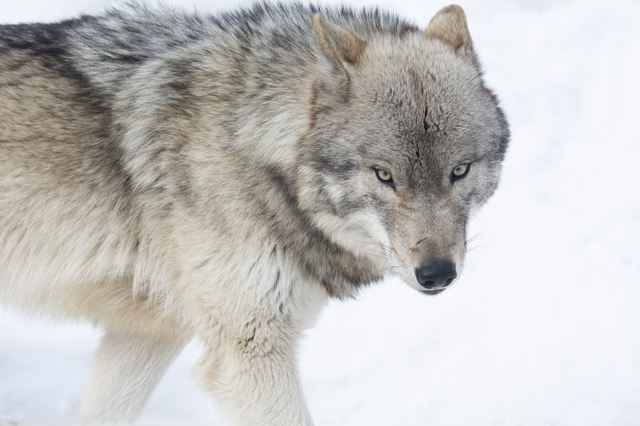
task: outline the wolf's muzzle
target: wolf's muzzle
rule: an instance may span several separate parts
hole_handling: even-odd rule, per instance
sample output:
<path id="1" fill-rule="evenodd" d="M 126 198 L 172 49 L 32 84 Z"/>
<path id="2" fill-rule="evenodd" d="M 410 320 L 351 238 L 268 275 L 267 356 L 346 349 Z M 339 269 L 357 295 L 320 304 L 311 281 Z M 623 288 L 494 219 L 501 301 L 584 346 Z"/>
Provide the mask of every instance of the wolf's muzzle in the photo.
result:
<path id="1" fill-rule="evenodd" d="M 456 266 L 453 262 L 445 260 L 437 260 L 435 261 L 425 262 L 421 267 L 416 269 L 415 273 L 418 281 L 425 289 L 432 290 L 442 289 L 446 287 L 457 277 Z"/>

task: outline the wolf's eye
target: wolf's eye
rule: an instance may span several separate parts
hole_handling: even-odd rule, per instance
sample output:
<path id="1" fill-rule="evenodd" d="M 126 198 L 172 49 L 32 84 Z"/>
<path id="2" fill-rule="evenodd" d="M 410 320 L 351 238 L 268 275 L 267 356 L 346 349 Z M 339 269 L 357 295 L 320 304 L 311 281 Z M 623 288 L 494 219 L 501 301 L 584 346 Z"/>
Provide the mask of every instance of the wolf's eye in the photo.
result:
<path id="1" fill-rule="evenodd" d="M 451 176 L 451 181 L 452 183 L 457 180 L 465 177 L 468 173 L 470 168 L 470 164 L 460 164 L 453 169 Z"/>
<path id="2" fill-rule="evenodd" d="M 391 175 L 388 171 L 380 169 L 375 169 L 375 172 L 378 179 L 381 182 L 391 186 L 394 187 L 394 183 Z"/>

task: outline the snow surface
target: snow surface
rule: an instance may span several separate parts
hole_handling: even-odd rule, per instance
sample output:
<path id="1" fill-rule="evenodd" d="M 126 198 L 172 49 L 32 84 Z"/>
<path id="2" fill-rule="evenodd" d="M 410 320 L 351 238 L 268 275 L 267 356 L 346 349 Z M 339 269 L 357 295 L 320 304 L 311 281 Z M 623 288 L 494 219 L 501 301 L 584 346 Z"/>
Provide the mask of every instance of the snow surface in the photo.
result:
<path id="1" fill-rule="evenodd" d="M 440 425 L 538 425 L 640 425 L 640 178 L 636 170 L 640 157 L 639 117 L 640 77 L 640 1 L 463 0 L 474 42 L 486 72 L 486 81 L 497 93 L 511 124 L 512 138 L 499 191 L 472 224 L 472 234 L 479 232 L 461 281 L 438 297 L 426 298 L 394 279 L 364 291 L 358 301 L 330 303 L 300 350 L 302 380 L 310 410 L 317 425 Z M 101 334 L 86 325 L 28 320 L 7 309 L 0 311 L 0 419 L 22 419 L 25 425 L 67 425 L 79 405 L 92 355 Z M 192 342 L 170 370 L 150 402 L 139 425 L 183 425 L 226 424 L 208 396 L 200 391 L 188 373 L 201 348 Z M 94 13 L 112 3 L 100 0 L 0 0 L 0 22 L 53 21 L 86 13 Z M 425 26 L 443 3 L 400 0 L 381 4 Z M 225 10 L 247 2 L 198 1 L 181 3 L 205 11 Z"/>

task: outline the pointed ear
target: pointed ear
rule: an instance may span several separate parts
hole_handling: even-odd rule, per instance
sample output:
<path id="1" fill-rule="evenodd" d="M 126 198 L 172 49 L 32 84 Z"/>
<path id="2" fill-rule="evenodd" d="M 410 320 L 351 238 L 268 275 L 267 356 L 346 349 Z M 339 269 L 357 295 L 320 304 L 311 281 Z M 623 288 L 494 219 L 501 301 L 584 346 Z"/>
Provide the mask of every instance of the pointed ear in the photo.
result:
<path id="1" fill-rule="evenodd" d="M 466 16 L 462 8 L 457 5 L 450 5 L 440 10 L 431 20 L 425 31 L 425 35 L 429 37 L 437 38 L 453 47 L 455 51 L 473 55 L 473 48 L 470 34 L 467 23 Z"/>
<path id="2" fill-rule="evenodd" d="M 348 101 L 350 85 L 349 66 L 358 63 L 364 51 L 366 43 L 351 32 L 339 26 L 327 21 L 320 12 L 313 16 L 313 26 L 323 54 L 320 59 L 320 71 L 314 84 L 314 101 L 316 110 L 331 110 Z"/>
<path id="3" fill-rule="evenodd" d="M 351 32 L 339 26 L 327 21 L 321 13 L 316 13 L 313 18 L 313 24 L 316 34 L 325 54 L 329 55 L 333 59 L 337 61 L 342 65 L 346 62 L 352 64 L 357 63 L 365 49 L 366 43 Z"/>

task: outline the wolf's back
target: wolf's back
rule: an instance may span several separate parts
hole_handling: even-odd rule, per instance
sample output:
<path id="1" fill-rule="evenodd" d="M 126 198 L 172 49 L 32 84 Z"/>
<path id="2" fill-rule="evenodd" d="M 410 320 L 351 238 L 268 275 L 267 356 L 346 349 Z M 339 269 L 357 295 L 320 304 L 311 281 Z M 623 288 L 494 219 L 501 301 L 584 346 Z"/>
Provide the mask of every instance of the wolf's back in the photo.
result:
<path id="1" fill-rule="evenodd" d="M 123 9 L 113 9 L 98 17 L 88 16 L 52 24 L 0 25 L 0 51 L 16 49 L 43 60 L 58 72 L 70 78 L 85 78 L 98 85 L 105 94 L 112 95 L 120 82 L 135 71 L 135 66 L 147 61 L 165 57 L 173 51 L 184 49 L 193 44 L 208 44 L 211 53 L 226 54 L 236 51 L 236 60 L 259 61 L 266 67 L 269 59 L 299 61 L 317 59 L 317 49 L 310 17 L 320 11 L 329 19 L 363 36 L 384 32 L 401 37 L 406 33 L 418 31 L 417 27 L 391 14 L 369 9 L 356 12 L 346 8 L 338 9 L 292 4 L 271 5 L 263 3 L 247 9 L 215 15 L 190 14 L 167 7 L 157 9 L 134 3 Z"/>

